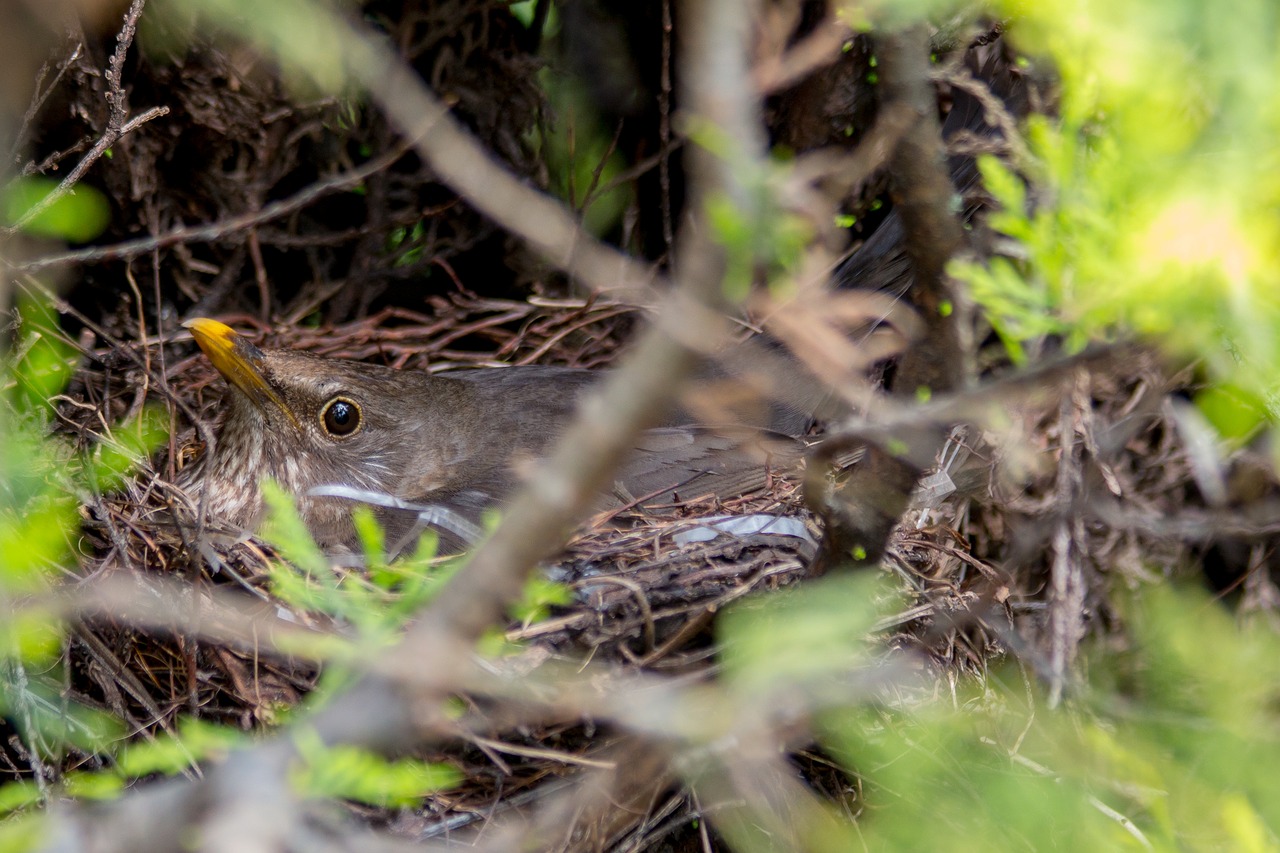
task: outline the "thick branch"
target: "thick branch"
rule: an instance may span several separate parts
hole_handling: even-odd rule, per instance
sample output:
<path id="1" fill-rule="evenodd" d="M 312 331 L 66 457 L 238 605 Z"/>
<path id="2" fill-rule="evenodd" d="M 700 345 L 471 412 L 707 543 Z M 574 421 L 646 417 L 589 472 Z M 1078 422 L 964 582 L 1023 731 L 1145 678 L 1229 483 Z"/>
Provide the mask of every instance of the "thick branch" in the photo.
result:
<path id="1" fill-rule="evenodd" d="M 901 138 L 889 164 L 895 209 L 903 224 L 904 250 L 911 264 L 912 282 L 904 297 L 918 309 L 925 331 L 910 347 L 898 366 L 892 390 L 901 398 L 956 391 L 964 383 L 966 354 L 960 340 L 957 301 L 950 289 L 946 266 L 964 245 L 963 229 L 951 211 L 954 190 L 945 167 L 945 155 L 930 76 L 928 31 L 922 24 L 884 38 L 877 53 L 884 79 L 884 108 L 906 108 L 916 116 L 913 125 Z M 806 492 L 812 506 L 828 520 L 823 563 L 876 563 L 882 557 L 891 531 L 907 507 L 909 497 L 925 465 L 935 456 L 947 431 L 931 424 L 905 425 L 887 446 L 870 445 L 866 458 L 838 489 L 828 491 L 823 487 Z"/>
<path id="2" fill-rule="evenodd" d="M 900 394 L 915 395 L 920 387 L 936 393 L 956 390 L 965 379 L 964 356 L 958 332 L 957 305 L 945 267 L 964 247 L 964 231 L 953 211 L 952 200 L 956 192 L 948 175 L 934 90 L 930 82 L 930 46 L 926 27 L 919 25 L 882 39 L 878 53 L 884 82 L 885 105 L 904 105 L 917 116 L 913 127 L 903 136 L 889 164 L 894 206 L 903 224 L 904 250 L 911 263 L 913 282 L 906 298 L 918 308 L 927 328 L 924 336 L 902 361 L 894 384 Z"/>

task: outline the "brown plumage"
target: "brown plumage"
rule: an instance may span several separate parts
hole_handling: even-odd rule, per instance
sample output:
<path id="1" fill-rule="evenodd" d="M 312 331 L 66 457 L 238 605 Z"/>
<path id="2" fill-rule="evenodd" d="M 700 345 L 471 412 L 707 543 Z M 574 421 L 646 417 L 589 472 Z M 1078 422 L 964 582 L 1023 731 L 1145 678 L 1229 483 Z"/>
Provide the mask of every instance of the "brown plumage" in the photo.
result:
<path id="1" fill-rule="evenodd" d="M 529 468 L 527 463 L 545 454 L 571 418 L 579 397 L 598 377 L 592 371 L 539 367 L 463 371 L 437 376 L 280 350 L 261 350 L 219 322 L 199 318 L 187 324 L 201 348 L 232 386 L 225 399 L 226 417 L 214 451 L 184 472 L 183 483 L 215 518 L 251 531 L 262 517 L 261 480 L 271 476 L 297 497 L 302 516 L 322 546 L 334 550 L 356 544 L 350 513 L 354 500 L 314 493 L 333 486 L 362 491 L 375 504 L 394 550 L 410 542 L 423 519 L 418 509 L 384 505 L 402 502 L 444 510 L 443 532 L 458 545 L 471 537 L 450 519 L 473 525 L 485 508 L 500 504 Z M 826 388 L 806 388 L 798 376 L 777 389 L 788 401 L 775 403 L 756 428 L 712 429 L 678 415 L 663 428 L 646 433 L 617 476 L 616 491 L 623 500 L 658 493 L 658 500 L 713 492 L 727 496 L 741 494 L 764 482 L 768 472 L 795 466 L 804 444 L 789 435 L 805 433 L 812 413 L 824 413 Z M 841 286 L 902 293 L 910 291 L 911 274 L 896 213 L 890 213 L 885 222 L 835 275 Z M 979 100 L 956 88 L 943 135 L 968 130 L 980 136 L 999 136 Z M 1015 114 L 1023 114 L 1027 95 L 1014 69 L 996 54 L 978 73 Z M 964 191 L 977 179 L 972 156 L 952 158 L 953 181 Z M 339 434 L 351 417 L 356 419 L 348 434 Z"/>
<path id="2" fill-rule="evenodd" d="M 445 511 L 435 524 L 452 545 L 465 544 L 484 509 L 500 504 L 537 459 L 544 456 L 572 417 L 580 395 L 599 378 L 593 371 L 548 367 L 466 370 L 442 376 L 328 358 L 289 350 L 262 350 L 218 321 L 199 319 L 187 323 L 202 350 L 231 386 L 224 399 L 225 418 L 212 451 L 184 473 L 183 484 L 195 500 L 205 500 L 210 517 L 252 531 L 264 515 L 260 483 L 270 476 L 296 497 L 302 517 L 321 546 L 331 551 L 354 547 L 353 499 L 315 493 L 336 486 L 368 493 L 374 504 L 408 503 L 415 507 L 375 506 L 393 551 L 409 544 L 422 526 L 421 507 Z M 731 489 L 741 492 L 764 482 L 769 465 L 793 465 L 803 448 L 799 441 L 764 430 L 739 431 L 736 436 L 688 424 L 675 423 L 645 435 L 617 478 L 619 495 L 640 497 L 662 490 L 688 495 Z"/>

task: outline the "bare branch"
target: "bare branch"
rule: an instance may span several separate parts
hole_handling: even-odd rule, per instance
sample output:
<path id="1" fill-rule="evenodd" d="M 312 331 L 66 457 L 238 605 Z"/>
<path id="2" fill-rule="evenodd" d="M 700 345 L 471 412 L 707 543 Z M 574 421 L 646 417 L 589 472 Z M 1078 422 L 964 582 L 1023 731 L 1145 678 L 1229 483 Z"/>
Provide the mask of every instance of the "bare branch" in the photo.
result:
<path id="1" fill-rule="evenodd" d="M 908 398 L 957 390 L 972 371 L 966 367 L 969 355 L 961 343 L 959 304 L 950 287 L 946 266 L 964 245 L 964 232 L 950 209 L 954 191 L 946 171 L 935 97 L 930 81 L 928 31 L 922 24 L 884 38 L 879 51 L 886 105 L 901 105 L 911 110 L 915 120 L 901 138 L 889 165 L 895 209 L 902 222 L 905 252 L 911 264 L 912 282 L 904 297 L 917 309 L 924 330 L 900 361 L 894 381 L 895 395 Z M 936 425 L 909 424 L 891 438 L 888 447 L 871 446 L 865 460 L 838 489 L 830 489 L 814 473 L 808 478 L 807 496 L 815 510 L 827 517 L 824 562 L 879 562 L 891 531 L 905 510 L 915 482 L 943 442 L 947 430 Z M 825 452 L 835 452 L 836 442 Z"/>
<path id="2" fill-rule="evenodd" d="M 502 614 L 504 605 L 518 595 L 525 574 L 562 544 L 569 531 L 589 510 L 617 464 L 630 451 L 639 432 L 655 424 L 678 395 L 680 379 L 691 372 L 699 353 L 690 343 L 723 340 L 724 323 L 706 308 L 719 304 L 723 259 L 709 238 L 705 222 L 684 230 L 677 254 L 677 290 L 661 310 L 658 322 L 646 333 L 602 391 L 588 399 L 554 453 L 511 504 L 501 525 L 411 633 L 406 647 L 466 647 Z M 763 151 L 754 96 L 745 90 L 745 48 L 749 18 L 738 4 L 691 2 L 683 7 L 685 88 L 683 100 L 692 114 L 711 120 L 724 135 L 741 146 L 732 157 L 739 162 L 760 157 Z M 715 189 L 740 198 L 744 196 L 731 163 L 700 149 L 690 152 L 695 219 L 702 203 Z M 440 137 L 434 132 L 417 143 L 433 162 L 443 156 L 434 148 Z"/>
<path id="3" fill-rule="evenodd" d="M 903 223 L 904 249 L 912 265 L 913 282 L 906 298 L 917 307 L 927 327 L 923 339 L 903 360 L 895 385 L 902 394 L 914 395 L 921 386 L 939 393 L 957 388 L 972 371 L 965 368 L 966 358 L 959 337 L 956 299 L 945 267 L 965 246 L 963 229 L 952 211 L 951 201 L 956 192 L 947 173 L 934 92 L 930 84 L 928 32 L 922 25 L 885 37 L 880 52 L 886 102 L 904 104 L 915 113 L 916 122 L 903 137 L 890 163 L 894 206 Z"/>
<path id="4" fill-rule="evenodd" d="M 753 69 L 752 77 L 755 88 L 762 95 L 773 94 L 791 87 L 816 70 L 832 64 L 839 58 L 843 46 L 853 35 L 847 23 L 836 16 L 829 14 L 806 36 L 782 54 L 768 57 Z"/>
<path id="5" fill-rule="evenodd" d="M 281 218 L 307 206 L 323 196 L 358 185 L 370 176 L 389 167 L 404 155 L 407 145 L 398 147 L 349 171 L 312 184 L 289 198 L 263 206 L 259 210 L 200 226 L 175 228 L 165 233 L 106 246 L 99 246 L 36 259 L 11 266 L 23 272 L 35 272 L 45 269 L 72 264 L 82 264 L 132 259 L 161 249 L 188 242 L 211 242 L 234 236 L 238 241 L 242 232 L 264 223 Z"/>
<path id="6" fill-rule="evenodd" d="M 7 159 L 11 163 L 18 159 L 18 152 L 26 143 L 29 136 L 32 123 L 62 79 L 68 69 L 79 57 L 84 47 L 82 42 L 76 41 L 69 55 L 57 64 L 57 72 L 46 88 L 41 89 L 48 71 L 48 63 L 42 66 L 36 77 L 31 101 L 23 116 Z M 23 170 L 24 174 L 30 174 L 29 168 Z M 61 154 L 52 156 L 65 156 L 66 152 Z"/>

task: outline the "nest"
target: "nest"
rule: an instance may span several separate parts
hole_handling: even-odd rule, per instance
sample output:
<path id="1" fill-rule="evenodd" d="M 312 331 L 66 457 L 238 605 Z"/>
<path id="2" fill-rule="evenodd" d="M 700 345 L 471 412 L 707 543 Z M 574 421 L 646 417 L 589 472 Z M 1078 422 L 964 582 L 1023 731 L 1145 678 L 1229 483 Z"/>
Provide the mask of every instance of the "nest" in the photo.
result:
<path id="1" fill-rule="evenodd" d="M 1013 648 L 1025 659 L 1068 668 L 1086 635 L 1115 631 L 1108 603 L 1112 586 L 1145 578 L 1152 563 L 1171 567 L 1188 562 L 1200 543 L 1158 535 L 1131 512 L 1176 513 L 1175 497 L 1195 487 L 1188 454 L 1167 416 L 1170 383 L 1154 357 L 1144 356 L 1135 375 L 1131 361 L 1077 374 L 1063 398 L 1023 409 L 1015 430 L 1004 436 L 955 434 L 942 459 L 964 452 L 968 486 L 951 494 L 922 494 L 897 529 L 883 570 L 907 605 L 879 625 L 885 648 L 912 649 L 934 678 L 979 677 Z M 621 671 L 705 675 L 717 666 L 711 630 L 716 614 L 748 595 L 779 590 L 811 577 L 824 528 L 805 505 L 799 482 L 779 475 L 762 492 L 739 496 L 697 496 L 664 507 L 614 511 L 589 522 L 543 572 L 574 590 L 573 600 L 534 624 L 508 626 L 507 639 L 523 645 L 522 666 L 568 657 L 610 662 Z M 102 425 L 137 407 L 140 364 L 163 365 L 163 386 L 151 388 L 170 400 L 177 429 L 169 443 L 123 493 L 99 498 L 87 508 L 85 573 L 92 578 L 124 570 L 182 577 L 186 583 L 232 588 L 265 600 L 272 551 L 255 541 L 220 547 L 213 563 L 164 523 L 174 494 L 173 472 L 199 436 L 180 411 L 215 421 L 222 386 L 189 341 L 94 348 L 69 392 L 81 403 L 61 408 L 63 427 L 92 442 Z M 273 719 L 312 689 L 319 671 L 314 665 L 141 631 L 105 616 L 77 629 L 71 647 L 71 698 L 112 711 L 138 732 L 170 728 L 183 710 L 198 706 L 203 717 L 249 727 Z M 534 360 L 593 367 L 611 361 L 632 310 L 606 301 L 508 301 L 459 292 L 434 302 L 435 314 L 394 311 L 332 329 L 281 328 L 258 336 L 263 345 L 298 347 L 333 356 L 376 359 L 410 369 Z M 399 812 L 392 822 L 427 836 L 507 804 L 594 755 L 602 745 L 589 724 L 563 722 L 544 728 L 502 729 L 438 755 L 465 769 L 470 781 L 417 812 Z M 1096 511 L 1087 526 L 1063 514 L 1064 488 L 1086 482 L 1124 500 L 1131 514 L 1104 525 Z M 1054 533 L 1069 520 L 1073 585 L 1066 595 L 1053 587 Z M 784 532 L 735 530 L 725 519 L 786 519 Z M 818 755 L 796 758 L 818 778 L 835 772 Z M 298 625 L 317 624 L 317 615 L 294 609 L 288 617 Z M 1086 490 L 1075 491 L 1078 511 Z"/>

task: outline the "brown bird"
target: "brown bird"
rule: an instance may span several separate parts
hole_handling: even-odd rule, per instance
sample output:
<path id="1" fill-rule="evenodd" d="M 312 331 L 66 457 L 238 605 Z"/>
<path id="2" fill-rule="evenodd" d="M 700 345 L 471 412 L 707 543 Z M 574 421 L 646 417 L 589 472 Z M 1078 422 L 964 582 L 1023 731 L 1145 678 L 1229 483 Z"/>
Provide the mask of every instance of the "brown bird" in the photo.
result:
<path id="1" fill-rule="evenodd" d="M 394 553 L 412 543 L 423 526 L 436 526 L 449 546 L 465 545 L 478 534 L 479 514 L 507 496 L 533 461 L 545 455 L 573 415 L 579 398 L 601 375 L 589 370 L 535 366 L 457 371 L 444 376 L 322 357 L 299 351 L 261 349 L 221 322 L 200 318 L 185 323 L 205 355 L 231 386 L 224 399 L 225 418 L 212 450 L 185 471 L 181 483 L 218 520 L 252 532 L 264 513 L 260 483 L 269 476 L 296 497 L 303 519 L 322 548 L 333 551 L 355 548 L 356 538 L 350 512 L 358 501 L 372 504 Z M 769 466 L 793 466 L 803 450 L 802 441 L 768 430 L 751 431 L 745 441 L 741 430 L 732 438 L 716 430 L 677 421 L 646 434 L 616 480 L 620 499 L 677 492 L 688 496 L 733 488 L 739 493 L 764 482 Z"/>

